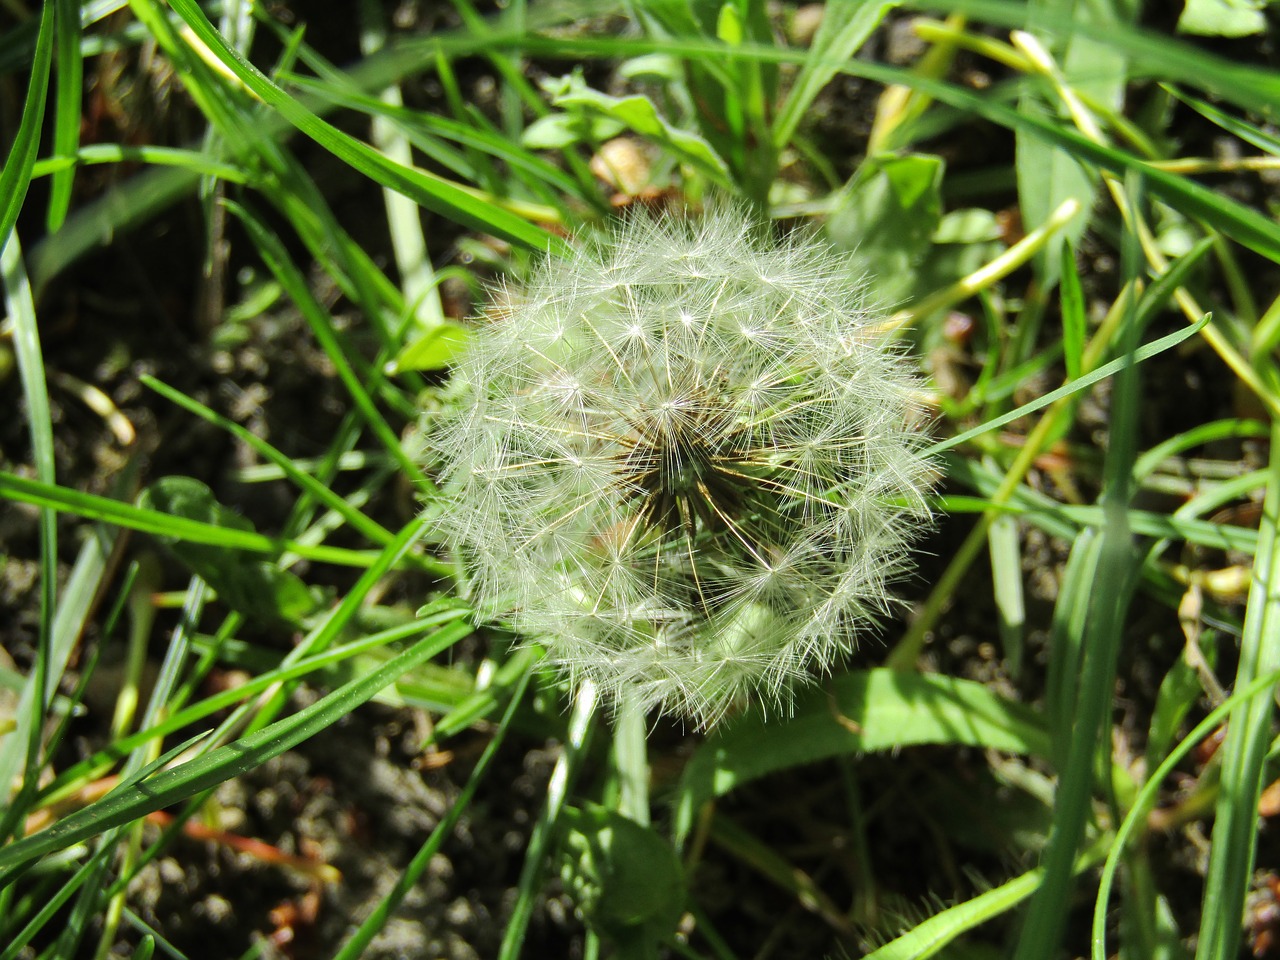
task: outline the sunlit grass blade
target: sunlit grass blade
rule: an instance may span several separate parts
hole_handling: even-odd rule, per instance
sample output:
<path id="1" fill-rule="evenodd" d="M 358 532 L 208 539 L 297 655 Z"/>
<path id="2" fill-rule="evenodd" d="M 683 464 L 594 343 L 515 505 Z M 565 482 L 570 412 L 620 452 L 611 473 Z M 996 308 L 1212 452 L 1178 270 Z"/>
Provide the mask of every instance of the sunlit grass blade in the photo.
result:
<path id="1" fill-rule="evenodd" d="M 321 346 L 330 359 L 370 429 L 400 466 L 406 475 L 428 490 L 432 486 L 417 464 L 407 456 L 396 433 L 389 426 L 366 389 L 364 384 L 376 382 L 380 376 L 362 363 L 355 352 L 343 347 L 328 311 L 317 300 L 279 240 L 256 215 L 241 205 L 229 202 L 228 207 L 245 226 L 260 254 L 275 277 L 303 314 Z"/>
<path id="2" fill-rule="evenodd" d="M 542 878 L 547 865 L 547 859 L 565 801 L 576 780 L 593 732 L 598 703 L 594 686 L 588 681 L 580 687 L 569 722 L 568 736 L 547 787 L 546 802 L 532 830 L 519 880 L 517 897 L 500 945 L 499 960 L 515 960 L 522 955 L 524 939 Z"/>
<path id="3" fill-rule="evenodd" d="M 40 556 L 39 617 L 35 659 L 16 721 L 25 743 L 16 734 L 6 738 L 0 769 L 0 796 L 5 796 L 18 769 L 22 769 L 22 794 L 35 790 L 43 760 L 41 742 L 50 702 L 69 653 L 69 643 L 57 644 L 56 627 L 58 541 L 55 511 L 47 505 L 40 508 L 38 537 Z M 6 312 L 13 325 L 13 341 L 27 413 L 27 422 L 37 481 L 53 485 L 56 475 L 52 420 L 36 313 L 17 235 L 0 231 L 0 280 L 3 284 Z M 51 23 L 51 7 L 46 5 L 45 20 Z M 6 814 L 6 826 L 12 830 L 11 818 Z M 10 163 L 20 149 L 16 144 Z M 0 190 L 5 178 L 0 175 Z"/>
<path id="4" fill-rule="evenodd" d="M 41 134 L 53 53 L 57 3 L 50 2 L 43 4 L 39 30 L 33 54 L 27 91 L 14 138 L 0 174 L 0 250 L 4 250 L 28 190 Z"/>
<path id="5" fill-rule="evenodd" d="M 59 155 L 71 155 L 76 153 L 80 140 L 83 67 L 81 51 L 80 6 L 76 0 L 56 0 L 50 5 L 56 8 L 56 42 L 58 69 L 56 79 L 55 112 L 53 134 L 53 151 Z M 74 167 L 53 174 L 46 225 L 48 232 L 54 232 L 61 226 L 70 204 L 74 173 Z"/>
<path id="6" fill-rule="evenodd" d="M 51 484 L 46 484 L 0 471 L 0 498 L 8 498 L 164 537 L 173 537 L 195 543 L 202 543 L 274 556 L 287 551 L 313 560 L 347 566 L 366 567 L 375 552 L 320 545 L 312 546 L 286 538 L 278 538 L 198 521 Z M 453 568 L 411 553 L 404 562 L 424 569 L 442 572 Z"/>
<path id="7" fill-rule="evenodd" d="M 147 386 L 177 405 L 226 431 L 253 449 L 265 459 L 277 465 L 284 476 L 301 489 L 338 513 L 355 529 L 375 543 L 385 546 L 395 537 L 392 532 L 350 505 L 330 488 L 299 468 L 293 460 L 248 430 L 222 416 L 195 400 L 152 377 L 144 375 L 140 380 Z"/>
<path id="8" fill-rule="evenodd" d="M 259 70 L 241 57 L 211 25 L 198 5 L 190 0 L 174 0 L 172 7 L 225 68 L 260 99 L 277 110 L 300 130 L 360 172 L 383 185 L 397 189 L 434 212 L 475 229 L 495 235 L 538 251 L 562 249 L 563 241 L 446 180 L 415 168 L 406 167 L 387 158 L 374 149 L 330 125 L 277 86 Z"/>
<path id="9" fill-rule="evenodd" d="M 1079 650 L 1059 668 L 1071 678 L 1062 680 L 1054 733 L 1069 741 L 1065 751 L 1060 749 L 1059 784 L 1055 794 L 1053 823 L 1043 861 L 1045 875 L 1023 918 L 1015 955 L 1016 960 L 1036 960 L 1056 953 L 1068 919 L 1062 906 L 1069 901 L 1077 860 L 1091 812 L 1095 767 L 1099 752 L 1110 755 L 1109 712 L 1114 695 L 1117 664 L 1123 640 L 1125 619 L 1138 578 L 1137 556 L 1129 520 L 1140 394 L 1135 356 L 1139 334 L 1136 308 L 1131 304 L 1118 335 L 1123 363 L 1113 389 L 1103 491 L 1100 501 L 1104 516 L 1090 555 L 1093 576 L 1082 576 L 1071 591 L 1059 593 L 1058 605 L 1087 611 L 1087 617 L 1073 619 L 1070 640 Z M 1126 233 L 1123 251 L 1125 273 L 1132 278 L 1140 266 L 1137 238 Z M 1132 183 L 1129 196 L 1136 196 L 1141 185 Z M 1055 643 L 1069 638 L 1058 634 Z"/>
<path id="10" fill-rule="evenodd" d="M 1026 27 L 1034 15 L 1038 26 L 1064 36 L 1076 32 L 1117 49 L 1132 60 L 1131 75 L 1155 75 L 1208 91 L 1248 109 L 1265 114 L 1280 106 L 1280 80 L 1273 71 L 1241 61 L 1210 53 L 1190 42 L 1156 31 L 1115 21 L 1091 21 L 1076 16 L 1073 10 L 1047 10 L 1041 4 L 1032 12 L 1030 5 L 1012 0 L 947 0 L 946 4 L 926 0 L 908 0 L 912 8 L 965 14 L 976 19 L 1009 27 Z"/>
<path id="11" fill-rule="evenodd" d="M 1120 371 L 1130 362 L 1130 358 L 1122 357 L 1097 368 L 1086 375 L 1013 410 L 962 433 L 932 445 L 928 452 L 935 454 L 954 448 L 976 437 L 1005 425 L 1027 414 L 1048 406 Z M 1196 324 L 1185 328 L 1138 348 L 1132 355 L 1132 363 L 1138 363 L 1174 347 L 1202 329 L 1211 318 L 1207 315 Z"/>

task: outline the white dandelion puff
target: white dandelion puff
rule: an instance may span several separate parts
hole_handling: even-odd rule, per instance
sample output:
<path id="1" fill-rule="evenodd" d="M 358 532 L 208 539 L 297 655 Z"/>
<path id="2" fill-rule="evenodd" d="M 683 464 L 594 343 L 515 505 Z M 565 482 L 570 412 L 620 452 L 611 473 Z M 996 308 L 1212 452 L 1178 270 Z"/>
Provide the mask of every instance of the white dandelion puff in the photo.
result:
<path id="1" fill-rule="evenodd" d="M 547 647 L 550 659 L 577 681 L 590 679 L 612 703 L 626 697 L 706 725 L 752 697 L 784 703 L 795 683 L 830 668 L 890 608 L 889 584 L 908 568 L 907 547 L 927 522 L 934 467 L 925 456 L 917 382 L 905 357 L 884 339 L 845 258 L 809 235 L 771 243 L 739 212 L 724 209 L 696 218 L 637 216 L 581 241 L 570 259 L 545 261 L 525 287 L 504 291 L 499 317 L 475 331 L 469 351 L 455 369 L 465 397 L 456 411 L 434 417 L 425 427 L 445 489 L 436 534 L 460 552 L 478 609 Z"/>

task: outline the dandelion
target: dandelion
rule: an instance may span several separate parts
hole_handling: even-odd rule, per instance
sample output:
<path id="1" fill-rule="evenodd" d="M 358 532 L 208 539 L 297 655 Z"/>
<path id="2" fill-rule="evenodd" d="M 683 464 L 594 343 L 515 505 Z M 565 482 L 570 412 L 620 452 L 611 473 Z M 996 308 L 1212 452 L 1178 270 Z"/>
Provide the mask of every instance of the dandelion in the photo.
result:
<path id="1" fill-rule="evenodd" d="M 917 383 L 906 360 L 881 336 L 846 259 L 808 235 L 774 243 L 737 212 L 724 210 L 696 218 L 638 216 L 581 241 L 570 259 L 545 262 L 525 287 L 505 291 L 500 316 L 475 332 L 470 349 L 455 371 L 465 396 L 459 408 L 427 425 L 446 491 L 437 531 L 461 553 L 479 610 L 547 646 L 550 659 L 577 681 L 589 679 L 615 704 L 624 697 L 707 725 L 752 696 L 783 704 L 795 682 L 830 668 L 888 610 L 890 582 L 907 568 L 907 548 L 925 521 L 933 468 L 923 453 Z"/>

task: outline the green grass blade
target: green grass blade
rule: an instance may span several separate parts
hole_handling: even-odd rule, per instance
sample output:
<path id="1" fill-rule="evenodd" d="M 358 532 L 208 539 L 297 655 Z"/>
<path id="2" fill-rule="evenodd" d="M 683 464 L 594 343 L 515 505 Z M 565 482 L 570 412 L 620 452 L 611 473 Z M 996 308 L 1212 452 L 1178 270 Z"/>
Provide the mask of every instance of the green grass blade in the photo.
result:
<path id="1" fill-rule="evenodd" d="M 0 174 L 0 250 L 4 249 L 16 221 L 28 189 L 38 147 L 47 97 L 55 34 L 56 4 L 49 2 L 43 4 L 40 26 L 34 50 L 28 87 L 15 137 Z"/>
<path id="2" fill-rule="evenodd" d="M 1220 790 L 1217 802 L 1196 960 L 1225 960 L 1238 956 L 1247 891 L 1252 877 L 1257 840 L 1258 803 L 1270 738 L 1274 704 L 1271 694 L 1254 696 L 1232 709 L 1224 743 Z M 1235 687 L 1242 690 L 1261 675 L 1274 672 L 1280 665 L 1280 563 L 1277 556 L 1277 528 L 1280 511 L 1280 426 L 1273 425 L 1271 436 L 1271 459 L 1251 588 L 1246 609 Z"/>
<path id="3" fill-rule="evenodd" d="M 1118 49 L 1133 61 L 1130 76 L 1152 75 L 1176 80 L 1196 88 L 1210 91 L 1224 99 L 1261 114 L 1272 114 L 1280 104 L 1280 80 L 1274 71 L 1209 53 L 1190 42 L 1173 37 L 1166 33 L 1116 22 L 1104 23 L 1089 22 L 1076 17 L 1073 12 L 1038 11 L 1037 26 L 1063 34 L 1077 32 Z M 948 0 L 944 4 L 927 0 L 907 0 L 911 8 L 962 14 L 991 23 L 1012 27 L 1026 27 L 1029 21 L 1027 4 L 1011 0 Z"/>
<path id="4" fill-rule="evenodd" d="M 59 172 L 81 165 L 95 165 L 111 163 L 145 164 L 180 168 L 198 176 L 213 177 L 237 184 L 252 183 L 252 172 L 218 160 L 196 150 L 152 145 L 102 144 L 77 147 L 68 152 L 36 161 L 32 171 L 32 179 L 47 176 L 56 176 Z"/>
<path id="5" fill-rule="evenodd" d="M 1130 358 L 1122 357 L 1099 367 L 1080 379 L 1067 384 L 1011 411 L 955 436 L 934 444 L 927 451 L 933 455 L 948 450 L 1030 413 L 1043 408 L 1086 387 L 1115 374 L 1125 368 L 1130 362 Z M 1132 363 L 1138 363 L 1174 347 L 1202 329 L 1211 319 L 1208 314 L 1196 323 L 1136 349 L 1132 356 Z"/>
<path id="6" fill-rule="evenodd" d="M 307 677 L 367 653 L 413 637 L 435 625 L 453 622 L 469 612 L 462 607 L 403 626 L 379 632 L 288 664 L 281 664 L 254 677 L 241 686 L 216 693 L 137 732 L 121 738 L 63 771 L 40 791 L 42 799 L 51 802 L 100 769 L 108 767 L 125 757 L 132 751 L 185 728 L 213 714 L 244 702 L 275 685 Z"/>
<path id="7" fill-rule="evenodd" d="M 55 0 L 51 5 L 56 8 L 56 41 L 58 69 L 56 79 L 55 113 L 53 135 L 54 154 L 73 155 L 78 151 L 80 137 L 83 64 L 81 51 L 80 4 L 75 0 Z M 70 204 L 74 175 L 74 167 L 53 174 L 46 224 L 46 228 L 51 234 L 62 225 Z"/>
<path id="8" fill-rule="evenodd" d="M 20 766 L 23 771 L 23 792 L 34 790 L 42 760 L 41 742 L 53 689 L 61 673 L 58 665 L 66 660 L 55 655 L 55 623 L 58 543 L 55 512 L 46 505 L 39 510 L 38 534 L 40 559 L 39 618 L 35 660 L 18 723 L 26 737 L 25 750 L 19 763 L 0 771 L 0 796 L 6 795 L 12 777 Z M 6 311 L 14 326 L 13 341 L 28 417 L 28 428 L 37 479 L 51 485 L 56 474 L 52 421 L 35 308 L 16 233 L 0 246 L 0 280 L 4 288 Z M 12 736 L 5 748 L 23 749 L 16 736 Z M 52 16 L 46 6 L 46 19 Z"/>
<path id="9" fill-rule="evenodd" d="M 391 915 L 416 884 L 429 865 L 432 858 L 451 834 L 460 817 L 465 813 L 505 738 L 518 707 L 522 701 L 532 670 L 525 670 L 511 694 L 508 705 L 466 783 L 445 815 L 436 826 L 429 837 L 405 868 L 392 888 L 334 956 L 333 960 L 359 960 L 374 937 L 382 930 Z"/>
<path id="10" fill-rule="evenodd" d="M 1069 382 L 1080 377 L 1087 326 L 1084 296 L 1072 244 L 1062 244 L 1059 270 L 1062 323 L 1063 357 Z"/>
<path id="11" fill-rule="evenodd" d="M 864 2 L 860 0 L 831 0 L 824 7 L 822 21 L 773 125 L 772 131 L 774 148 L 779 151 L 788 146 L 800 123 L 821 91 L 839 71 L 839 64 L 853 57 L 880 24 L 889 11 L 898 5 L 898 0 L 882 0 L 878 2 Z"/>
<path id="12" fill-rule="evenodd" d="M 417 169 L 403 166 L 329 124 L 277 86 L 259 70 L 238 54 L 213 27 L 194 0 L 173 0 L 171 6 L 223 65 L 258 98 L 275 109 L 301 131 L 358 171 L 385 186 L 396 189 L 436 213 L 471 228 L 503 238 L 536 251 L 562 252 L 565 242 L 446 180 Z"/>
<path id="13" fill-rule="evenodd" d="M 1036 960 L 1056 954 L 1068 919 L 1062 904 L 1069 902 L 1079 852 L 1091 812 L 1095 762 L 1100 750 L 1110 756 L 1109 711 L 1114 695 L 1117 664 L 1123 637 L 1124 623 L 1139 571 L 1129 518 L 1138 413 L 1140 402 L 1135 355 L 1139 332 L 1136 306 L 1130 301 L 1119 335 L 1124 365 L 1118 374 L 1113 392 L 1102 505 L 1104 516 L 1096 541 L 1096 576 L 1082 578 L 1070 593 L 1061 592 L 1058 603 L 1088 610 L 1083 622 L 1076 621 L 1073 641 L 1080 649 L 1062 668 L 1072 674 L 1070 683 L 1065 682 L 1054 733 L 1069 739 L 1065 766 L 1061 767 L 1048 848 L 1043 861 L 1044 879 L 1026 911 L 1014 960 Z M 1131 278 L 1139 268 L 1137 237 L 1126 233 L 1123 253 L 1126 275 Z"/>
<path id="14" fill-rule="evenodd" d="M 1197 745 L 1222 725 L 1232 713 L 1262 695 L 1269 695 L 1280 681 L 1280 669 L 1257 677 L 1250 683 L 1235 690 L 1232 695 L 1208 714 L 1169 754 L 1152 773 L 1142 787 L 1116 832 L 1102 871 L 1092 919 L 1092 960 L 1104 960 L 1108 955 L 1106 948 L 1106 923 L 1110 893 L 1129 839 L 1139 827 L 1145 824 L 1147 815 L 1155 805 L 1168 777 Z"/>
<path id="15" fill-rule="evenodd" d="M 499 960 L 517 960 L 521 956 L 524 939 L 537 895 L 539 885 L 545 871 L 550 847 L 567 797 L 577 777 L 593 732 L 598 703 L 594 686 L 590 681 L 584 681 L 578 692 L 570 719 L 567 737 L 547 788 L 546 802 L 531 833 L 518 885 L 517 897 L 500 946 Z"/>
<path id="16" fill-rule="evenodd" d="M 236 437 L 265 459 L 277 465 L 284 476 L 321 503 L 340 514 L 353 528 L 379 545 L 386 546 L 394 539 L 394 533 L 351 506 L 330 488 L 299 468 L 293 460 L 248 430 L 218 414 L 204 405 L 149 375 L 143 375 L 140 382 L 177 405 Z"/>
<path id="17" fill-rule="evenodd" d="M 885 83 L 906 85 L 949 105 L 1014 130 L 1025 130 L 1064 150 L 1082 162 L 1117 174 L 1138 173 L 1144 177 L 1148 191 L 1191 217 L 1198 217 L 1238 242 L 1280 263 L 1280 226 L 1264 214 L 1189 179 L 1151 167 L 1139 156 L 1096 143 L 1064 126 L 1020 112 L 992 98 L 973 94 L 959 87 L 908 71 L 862 60 L 852 60 L 839 64 L 840 72 Z M 531 52 L 569 56 L 603 55 L 614 56 L 661 52 L 675 56 L 704 57 L 708 55 L 785 63 L 796 59 L 796 52 L 749 44 L 732 48 L 685 40 L 667 40 L 660 44 L 628 40 L 589 38 L 562 39 L 553 37 L 532 36 L 510 39 L 514 43 L 523 42 Z M 471 46 L 463 38 L 435 41 L 448 49 L 463 50 Z M 1272 76 L 1266 82 L 1274 88 L 1280 85 Z M 1248 71 L 1251 78 L 1260 72 Z"/>
<path id="18" fill-rule="evenodd" d="M 369 427 L 408 477 L 429 490 L 432 486 L 418 465 L 405 453 L 398 434 L 389 426 L 363 384 L 377 382 L 381 377 L 362 363 L 362 369 L 356 371 L 357 355 L 341 343 L 329 313 L 315 297 L 301 273 L 293 263 L 279 238 L 252 212 L 238 204 L 228 201 L 227 205 L 246 228 L 264 262 L 304 316 L 317 340 L 330 359 Z"/>
<path id="19" fill-rule="evenodd" d="M 866 955 L 865 960 L 922 960 L 934 956 L 963 934 L 1018 905 L 1037 890 L 1043 878 L 1043 868 L 1037 868 L 968 900 L 940 912 L 917 924 L 907 932 Z M 1101 858 L 1103 846 L 1099 846 L 1080 859 L 1077 869 L 1082 869 Z"/>
<path id="20" fill-rule="evenodd" d="M 0 470 L 0 499 L 7 498 L 57 510 L 155 535 L 275 556 L 288 551 L 321 562 L 365 568 L 375 553 L 322 545 L 312 546 L 287 538 L 272 537 L 250 531 L 233 529 L 138 507 L 119 501 L 25 478 Z M 405 561 L 426 570 L 448 572 L 453 568 L 412 554 Z"/>

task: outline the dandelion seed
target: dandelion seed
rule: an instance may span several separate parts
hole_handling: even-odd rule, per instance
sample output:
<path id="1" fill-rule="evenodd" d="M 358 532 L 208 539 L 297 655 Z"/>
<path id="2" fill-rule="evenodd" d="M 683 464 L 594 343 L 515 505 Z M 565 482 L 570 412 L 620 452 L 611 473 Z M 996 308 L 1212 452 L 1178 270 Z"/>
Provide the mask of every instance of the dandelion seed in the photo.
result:
<path id="1" fill-rule="evenodd" d="M 576 680 L 590 679 L 614 703 L 625 696 L 705 725 L 753 697 L 784 703 L 794 684 L 830 668 L 891 607 L 888 585 L 907 568 L 906 549 L 925 523 L 934 469 L 923 454 L 914 378 L 904 358 L 883 340 L 844 259 L 810 237 L 769 244 L 735 211 L 721 211 L 695 219 L 633 217 L 604 235 L 584 238 L 571 259 L 546 262 L 524 289 L 505 291 L 500 316 L 478 331 L 455 373 L 466 388 L 461 408 L 426 425 L 447 492 L 438 533 L 463 556 L 479 610 L 547 646 L 550 658 Z"/>

